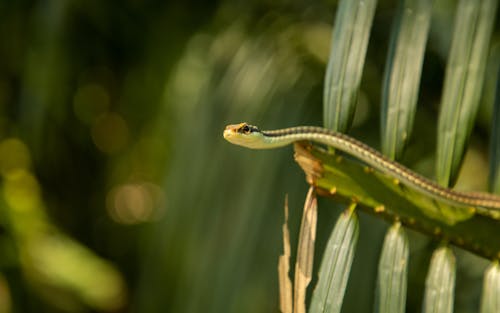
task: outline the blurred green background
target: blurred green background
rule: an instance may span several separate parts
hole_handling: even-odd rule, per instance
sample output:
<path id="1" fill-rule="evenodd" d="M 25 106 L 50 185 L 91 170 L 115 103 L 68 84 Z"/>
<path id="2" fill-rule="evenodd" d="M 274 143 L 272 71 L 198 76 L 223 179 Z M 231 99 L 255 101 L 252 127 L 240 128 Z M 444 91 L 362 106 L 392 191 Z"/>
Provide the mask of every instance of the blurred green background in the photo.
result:
<path id="1" fill-rule="evenodd" d="M 0 312 L 278 312 L 277 259 L 282 250 L 281 229 L 285 193 L 289 195 L 292 248 L 296 238 L 307 186 L 302 173 L 293 161 L 291 148 L 271 151 L 248 151 L 224 142 L 221 133 L 226 124 L 247 121 L 268 129 L 297 125 L 320 125 L 322 120 L 322 91 L 336 1 L 134 1 L 20 1 L 0 0 Z M 435 125 L 453 22 L 455 1 L 436 1 L 423 73 L 415 134 L 414 152 L 407 157 L 407 164 L 419 163 L 424 172 L 432 173 Z M 397 1 L 379 1 L 372 31 L 352 135 L 378 148 L 380 90 L 390 32 Z M 360 240 L 344 304 L 344 312 L 372 312 L 378 253 L 387 224 L 370 216 L 361 215 Z M 487 262 L 465 253 L 458 261 L 457 312 L 473 312 L 479 300 L 482 272 Z M 480 158 L 485 156 L 499 57 L 499 21 L 493 37 L 481 112 L 475 133 Z M 407 312 L 419 311 L 426 268 L 432 247 L 424 237 L 410 232 L 412 248 Z M 320 201 L 316 264 L 320 260 L 325 240 L 341 209 L 329 200 Z"/>

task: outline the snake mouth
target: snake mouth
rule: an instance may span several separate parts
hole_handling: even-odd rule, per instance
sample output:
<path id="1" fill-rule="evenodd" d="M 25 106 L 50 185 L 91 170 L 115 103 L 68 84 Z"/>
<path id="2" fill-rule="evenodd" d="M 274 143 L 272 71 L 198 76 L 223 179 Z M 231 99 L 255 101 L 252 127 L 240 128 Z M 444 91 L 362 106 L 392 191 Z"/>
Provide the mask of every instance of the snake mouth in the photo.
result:
<path id="1" fill-rule="evenodd" d="M 223 137 L 226 139 L 230 138 L 234 133 L 234 130 L 232 129 L 228 129 L 226 128 L 223 133 Z"/>
<path id="2" fill-rule="evenodd" d="M 235 134 L 236 134 L 241 127 L 244 123 L 239 123 L 241 124 L 235 124 L 227 125 L 225 129 L 224 128 L 223 137 L 226 139 L 230 138 Z"/>
<path id="3" fill-rule="evenodd" d="M 224 138 L 226 139 L 230 138 L 236 134 L 240 132 L 240 130 L 248 123 L 238 123 L 240 124 L 235 124 L 227 125 L 223 133 Z"/>

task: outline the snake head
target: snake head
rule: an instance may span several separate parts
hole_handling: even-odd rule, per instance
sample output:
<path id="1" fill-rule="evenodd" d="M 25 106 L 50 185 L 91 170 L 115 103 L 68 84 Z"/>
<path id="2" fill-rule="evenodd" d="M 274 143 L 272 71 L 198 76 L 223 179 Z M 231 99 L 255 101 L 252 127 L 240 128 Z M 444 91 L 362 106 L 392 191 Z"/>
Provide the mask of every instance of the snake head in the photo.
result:
<path id="1" fill-rule="evenodd" d="M 223 133 L 224 138 L 228 141 L 234 144 L 239 145 L 250 148 L 256 148 L 255 144 L 259 144 L 262 140 L 263 135 L 257 127 L 243 122 L 243 123 L 228 125 L 225 129 Z"/>

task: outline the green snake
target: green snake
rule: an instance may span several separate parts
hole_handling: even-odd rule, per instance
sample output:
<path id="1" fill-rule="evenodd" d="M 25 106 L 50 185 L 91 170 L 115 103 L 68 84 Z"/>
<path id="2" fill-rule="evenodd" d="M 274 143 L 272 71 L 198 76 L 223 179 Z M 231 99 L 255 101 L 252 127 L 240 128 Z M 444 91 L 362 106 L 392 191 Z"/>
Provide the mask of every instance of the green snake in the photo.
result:
<path id="1" fill-rule="evenodd" d="M 346 135 L 323 128 L 308 126 L 303 126 L 274 130 L 262 130 L 246 123 L 227 125 L 224 131 L 223 135 L 226 140 L 234 144 L 253 149 L 271 149 L 285 146 L 298 141 L 312 141 L 332 147 L 350 155 L 372 167 L 384 173 L 393 177 L 402 183 L 414 188 L 432 197 L 463 206 L 480 207 L 500 211 L 500 197 L 492 194 L 476 192 L 463 192 L 443 187 L 400 164 L 391 160 L 379 152 L 363 143 Z"/>

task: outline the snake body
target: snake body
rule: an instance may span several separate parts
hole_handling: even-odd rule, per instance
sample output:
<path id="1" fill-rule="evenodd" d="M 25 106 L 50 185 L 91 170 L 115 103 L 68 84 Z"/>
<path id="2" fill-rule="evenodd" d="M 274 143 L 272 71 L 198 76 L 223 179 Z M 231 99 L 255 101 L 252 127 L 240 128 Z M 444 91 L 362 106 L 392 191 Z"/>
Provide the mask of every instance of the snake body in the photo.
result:
<path id="1" fill-rule="evenodd" d="M 323 128 L 310 126 L 303 126 L 274 130 L 261 130 L 254 126 L 244 123 L 228 125 L 224 131 L 224 138 L 234 144 L 254 149 L 271 149 L 285 146 L 298 141 L 312 141 L 326 145 L 342 151 L 362 161 L 368 165 L 380 171 L 393 177 L 399 181 L 432 197 L 437 198 L 463 206 L 479 207 L 492 209 L 496 211 L 500 210 L 500 197 L 492 194 L 475 192 L 462 192 L 441 186 L 395 161 L 391 160 L 376 150 L 361 142 L 349 136 Z"/>

